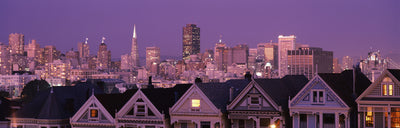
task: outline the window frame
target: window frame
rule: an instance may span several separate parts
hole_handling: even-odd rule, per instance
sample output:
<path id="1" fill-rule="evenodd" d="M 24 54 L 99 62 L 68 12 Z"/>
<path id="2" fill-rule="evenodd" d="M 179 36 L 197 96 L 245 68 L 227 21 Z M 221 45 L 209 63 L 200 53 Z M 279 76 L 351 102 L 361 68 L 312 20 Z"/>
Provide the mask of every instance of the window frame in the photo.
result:
<path id="1" fill-rule="evenodd" d="M 382 82 L 381 85 L 381 96 L 395 96 L 394 89 L 395 91 L 394 87 L 395 87 L 393 82 Z"/>
<path id="2" fill-rule="evenodd" d="M 326 94 L 324 89 L 312 89 L 311 92 L 311 98 L 310 102 L 313 104 L 324 104 L 326 100 L 325 101 L 326 97 Z M 314 92 L 316 92 L 316 102 L 314 99 Z M 320 94 L 322 93 L 322 97 L 321 96 Z M 321 98 L 322 98 L 322 102 L 321 103 Z"/>
<path id="3" fill-rule="evenodd" d="M 194 98 L 190 100 L 191 102 L 191 107 L 190 107 L 192 112 L 199 112 L 201 107 L 201 100 L 199 99 Z M 194 102 L 194 100 L 198 100 L 198 106 L 194 106 L 193 100 Z"/>

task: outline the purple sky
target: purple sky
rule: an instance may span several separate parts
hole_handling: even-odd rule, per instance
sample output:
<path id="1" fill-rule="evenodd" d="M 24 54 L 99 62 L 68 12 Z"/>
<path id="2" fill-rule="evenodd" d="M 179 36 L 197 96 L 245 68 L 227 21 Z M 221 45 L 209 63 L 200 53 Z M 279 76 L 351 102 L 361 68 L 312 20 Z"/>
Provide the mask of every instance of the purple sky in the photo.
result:
<path id="1" fill-rule="evenodd" d="M 287 35 L 292 34 L 297 35 L 297 42 L 333 51 L 336 58 L 348 55 L 355 57 L 365 56 L 371 47 L 381 50 L 384 55 L 391 54 L 400 55 L 400 6 L 400 0 L 295 0 L 291 1 L 285 0 L 246 0 L 242 1 L 222 0 L 184 0 L 180 1 L 166 0 L 153 1 L 149 0 L 68 0 L 64 1 L 52 0 L 0 0 L 0 42 L 8 44 L 8 35 L 15 32 L 25 34 L 25 45 L 32 39 L 36 39 L 41 46 L 54 45 L 64 53 L 71 48 L 77 49 L 77 43 L 84 41 L 85 37 L 89 38 L 91 54 L 96 54 L 102 35 L 106 37 L 106 43 L 111 51 L 113 58 L 119 58 L 121 54 L 130 53 L 133 24 L 137 25 L 139 54 L 144 57 L 145 47 L 156 46 L 161 47 L 161 54 L 167 56 L 181 56 L 182 46 L 182 27 L 188 23 L 196 23 L 201 29 L 201 51 L 212 48 L 219 39 L 219 35 L 223 35 L 223 41 L 230 46 L 244 43 L 255 48 L 257 43 L 273 41 L 277 43 L 277 36 L 281 34 Z"/>

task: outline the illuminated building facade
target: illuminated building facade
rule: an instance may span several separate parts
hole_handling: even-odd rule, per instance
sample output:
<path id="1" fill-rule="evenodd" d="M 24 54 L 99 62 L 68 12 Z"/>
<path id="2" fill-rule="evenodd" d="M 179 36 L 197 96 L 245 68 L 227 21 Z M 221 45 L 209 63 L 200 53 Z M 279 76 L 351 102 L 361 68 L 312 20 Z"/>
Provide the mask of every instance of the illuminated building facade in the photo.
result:
<path id="1" fill-rule="evenodd" d="M 146 47 L 146 67 L 149 71 L 149 73 L 153 73 L 157 74 L 158 72 L 158 67 L 161 61 L 160 60 L 160 48 L 158 47 Z"/>
<path id="2" fill-rule="evenodd" d="M 129 61 L 131 66 L 131 68 L 138 67 L 140 66 L 139 59 L 139 55 L 137 45 L 137 41 L 136 26 L 134 25 L 132 40 L 131 58 L 131 61 Z"/>
<path id="3" fill-rule="evenodd" d="M 79 58 L 81 62 L 82 63 L 86 61 L 89 56 L 90 53 L 88 41 L 88 39 L 87 37 L 84 43 L 82 42 L 78 43 L 78 46 Z"/>
<path id="4" fill-rule="evenodd" d="M 55 60 L 54 62 L 50 63 L 46 63 L 44 68 L 45 70 L 43 74 L 41 74 L 41 78 L 47 79 L 48 78 L 58 78 L 67 79 L 68 81 L 70 74 L 70 69 L 71 71 L 70 64 L 68 63 L 64 63 L 60 60 Z"/>
<path id="5" fill-rule="evenodd" d="M 354 61 L 352 60 L 354 59 L 349 56 L 344 56 L 342 59 L 342 63 L 341 67 L 342 65 L 342 70 L 346 70 L 353 69 L 353 63 Z"/>
<path id="6" fill-rule="evenodd" d="M 313 78 L 315 76 L 316 72 L 321 73 L 332 73 L 333 71 L 333 52 L 331 51 L 323 51 L 322 48 L 310 47 L 304 47 L 306 48 L 301 48 L 297 50 L 291 50 L 287 51 L 288 74 L 286 75 L 304 75 L 309 79 Z"/>
<path id="7" fill-rule="evenodd" d="M 11 55 L 16 54 L 23 55 L 24 51 L 24 36 L 23 34 L 15 33 L 11 33 L 9 36 L 9 42 Z"/>
<path id="8" fill-rule="evenodd" d="M 103 36 L 102 40 L 101 44 L 100 44 L 97 56 L 97 63 L 96 68 L 102 70 L 108 70 L 110 68 L 111 64 L 111 51 L 107 50 L 107 45 L 104 43 L 105 39 Z"/>
<path id="9" fill-rule="evenodd" d="M 184 27 L 183 28 L 183 49 L 182 56 L 184 60 L 185 60 L 189 59 L 190 55 L 192 55 L 200 53 L 200 28 L 198 27 L 194 24 L 188 24 Z"/>
<path id="10" fill-rule="evenodd" d="M 10 75 L 11 73 L 11 66 L 10 55 L 10 51 L 8 46 L 3 44 L 4 43 L 0 43 L 0 74 L 3 75 Z"/>
<path id="11" fill-rule="evenodd" d="M 61 52 L 57 50 L 56 51 L 56 47 L 52 45 L 47 45 L 49 46 L 45 46 L 44 51 L 44 62 L 47 63 L 51 63 L 55 60 L 61 59 L 60 58 Z"/>
<path id="12" fill-rule="evenodd" d="M 279 35 L 278 40 L 278 51 L 279 60 L 278 58 L 279 64 L 279 72 L 278 72 L 280 79 L 289 73 L 288 70 L 288 50 L 295 50 L 296 36 L 292 35 L 288 36 Z"/>

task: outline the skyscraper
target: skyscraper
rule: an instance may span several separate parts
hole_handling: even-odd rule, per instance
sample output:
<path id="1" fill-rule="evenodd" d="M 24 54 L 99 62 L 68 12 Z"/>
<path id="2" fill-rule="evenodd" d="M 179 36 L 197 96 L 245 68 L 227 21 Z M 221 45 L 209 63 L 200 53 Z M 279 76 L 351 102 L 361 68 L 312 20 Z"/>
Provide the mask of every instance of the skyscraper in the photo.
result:
<path id="1" fill-rule="evenodd" d="M 187 26 L 183 27 L 183 49 L 182 56 L 185 60 L 189 59 L 190 55 L 192 55 L 200 53 L 200 28 L 198 27 L 194 24 L 187 24 L 185 25 Z"/>
<path id="2" fill-rule="evenodd" d="M 102 70 L 108 70 L 110 68 L 111 64 L 111 51 L 107 50 L 107 45 L 103 42 L 105 41 L 105 37 L 103 37 L 102 40 L 101 44 L 100 44 L 97 56 L 97 63 L 96 68 Z"/>
<path id="3" fill-rule="evenodd" d="M 88 38 L 86 38 L 84 43 L 82 42 L 78 43 L 79 61 L 80 60 L 82 64 L 84 62 L 87 61 L 88 58 L 90 53 L 89 48 L 88 42 Z"/>
<path id="4" fill-rule="evenodd" d="M 305 47 L 295 50 L 291 50 L 287 51 L 287 61 L 288 67 L 287 65 L 288 74 L 285 75 L 303 75 L 307 77 L 308 79 L 312 79 L 315 75 L 317 73 L 332 73 L 333 71 L 333 52 L 331 51 L 323 51 L 322 48 L 312 47 Z"/>
<path id="5" fill-rule="evenodd" d="M 136 26 L 134 25 L 133 33 L 132 42 L 131 57 L 131 62 L 132 68 L 135 67 L 139 67 L 140 65 L 139 60 L 139 56 L 137 46 L 137 39 L 136 30 Z"/>
<path id="6" fill-rule="evenodd" d="M 55 60 L 60 59 L 61 52 L 57 50 L 56 51 L 56 47 L 52 45 L 47 45 L 49 46 L 45 46 L 44 51 L 44 62 L 47 63 L 51 63 Z"/>
<path id="7" fill-rule="evenodd" d="M 11 49 L 10 48 L 11 54 L 12 55 L 16 54 L 23 55 L 24 51 L 24 36 L 23 34 L 15 33 L 11 33 L 9 36 L 9 46 Z"/>
<path id="8" fill-rule="evenodd" d="M 278 73 L 280 78 L 281 78 L 288 74 L 288 61 L 287 63 L 288 50 L 294 50 L 295 48 L 296 38 L 297 37 L 293 35 L 287 36 L 279 35 L 278 40 L 278 51 L 279 51 L 278 55 L 279 67 L 279 71 Z"/>
<path id="9" fill-rule="evenodd" d="M 342 70 L 348 70 L 353 69 L 353 62 L 354 62 L 352 58 L 349 56 L 344 56 L 342 59 Z"/>
<path id="10" fill-rule="evenodd" d="M 216 43 L 214 51 L 214 60 L 218 71 L 219 70 L 225 70 L 227 66 L 226 64 L 226 60 L 227 48 L 225 43 L 222 43 L 222 42 L 221 38 L 218 43 Z"/>
<path id="11" fill-rule="evenodd" d="M 158 73 L 158 67 L 160 63 L 160 48 L 158 47 L 146 47 L 146 67 L 150 72 L 151 73 Z"/>
<path id="12" fill-rule="evenodd" d="M 10 75 L 11 73 L 11 69 L 10 52 L 9 47 L 0 42 L 0 74 L 3 75 Z"/>

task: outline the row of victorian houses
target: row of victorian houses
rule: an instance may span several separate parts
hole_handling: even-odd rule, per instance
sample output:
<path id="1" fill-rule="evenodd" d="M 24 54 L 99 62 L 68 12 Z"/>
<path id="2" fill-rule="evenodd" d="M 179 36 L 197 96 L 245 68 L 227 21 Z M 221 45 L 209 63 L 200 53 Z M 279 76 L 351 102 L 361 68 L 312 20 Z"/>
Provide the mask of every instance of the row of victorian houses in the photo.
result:
<path id="1" fill-rule="evenodd" d="M 80 93 L 88 95 L 82 100 L 77 92 L 66 97 L 56 97 L 63 91 L 55 87 L 41 97 L 36 104 L 42 105 L 29 105 L 10 117 L 10 127 L 15 128 L 66 128 L 70 127 L 79 128 L 180 128 L 284 128 L 292 127 L 297 128 L 364 128 L 373 127 L 378 128 L 389 127 L 400 127 L 400 70 L 387 69 L 377 80 L 372 83 L 362 73 L 349 70 L 339 74 L 331 73 L 318 74 L 310 80 L 303 76 L 286 76 L 280 79 L 254 79 L 248 76 L 244 79 L 238 80 L 230 80 L 224 83 L 201 83 L 176 85 L 172 88 L 154 88 L 150 86 L 144 89 L 132 89 L 120 94 L 97 94 L 92 92 Z"/>

